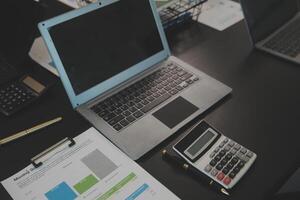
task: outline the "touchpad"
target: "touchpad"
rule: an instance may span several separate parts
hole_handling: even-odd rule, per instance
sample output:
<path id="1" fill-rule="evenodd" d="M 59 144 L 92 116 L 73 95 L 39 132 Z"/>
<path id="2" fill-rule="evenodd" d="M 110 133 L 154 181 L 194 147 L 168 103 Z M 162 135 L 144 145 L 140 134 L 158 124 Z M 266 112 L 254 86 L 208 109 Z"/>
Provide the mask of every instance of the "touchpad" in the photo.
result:
<path id="1" fill-rule="evenodd" d="M 184 120 L 199 109 L 199 108 L 189 102 L 182 97 L 178 97 L 154 113 L 153 114 L 154 117 L 170 128 L 172 128 Z"/>

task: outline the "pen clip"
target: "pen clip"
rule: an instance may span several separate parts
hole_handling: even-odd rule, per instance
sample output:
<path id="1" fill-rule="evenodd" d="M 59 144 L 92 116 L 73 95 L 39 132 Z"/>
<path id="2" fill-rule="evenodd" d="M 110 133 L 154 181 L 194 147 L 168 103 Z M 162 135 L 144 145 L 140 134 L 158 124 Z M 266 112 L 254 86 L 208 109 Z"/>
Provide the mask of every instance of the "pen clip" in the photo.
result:
<path id="1" fill-rule="evenodd" d="M 43 165 L 43 162 L 37 162 L 37 160 L 43 157 L 56 149 L 62 145 L 69 141 L 68 147 L 71 147 L 75 145 L 76 143 L 73 138 L 66 138 L 64 139 L 52 146 L 42 152 L 31 159 L 31 162 L 34 167 L 37 168 Z"/>

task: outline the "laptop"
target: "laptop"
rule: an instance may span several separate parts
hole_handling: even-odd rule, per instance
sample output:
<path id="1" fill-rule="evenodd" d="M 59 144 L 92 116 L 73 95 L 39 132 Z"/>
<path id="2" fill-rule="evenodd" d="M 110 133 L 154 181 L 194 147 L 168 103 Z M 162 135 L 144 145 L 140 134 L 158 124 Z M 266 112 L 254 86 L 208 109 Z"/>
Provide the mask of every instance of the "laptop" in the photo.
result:
<path id="1" fill-rule="evenodd" d="M 231 88 L 171 55 L 163 29 L 153 0 L 103 0 L 98 2 L 39 23 L 39 28 L 58 71 L 73 108 L 130 157 L 136 160 L 174 133 L 188 122 L 206 110 L 232 91 Z"/>
<path id="2" fill-rule="evenodd" d="M 300 63 L 300 15 L 299 11 L 298 0 L 263 0 L 265 1 L 257 0 L 240 0 L 242 8 L 244 13 L 245 19 L 249 32 L 252 42 L 255 46 L 257 48 L 264 51 L 279 57 L 298 63 Z"/>

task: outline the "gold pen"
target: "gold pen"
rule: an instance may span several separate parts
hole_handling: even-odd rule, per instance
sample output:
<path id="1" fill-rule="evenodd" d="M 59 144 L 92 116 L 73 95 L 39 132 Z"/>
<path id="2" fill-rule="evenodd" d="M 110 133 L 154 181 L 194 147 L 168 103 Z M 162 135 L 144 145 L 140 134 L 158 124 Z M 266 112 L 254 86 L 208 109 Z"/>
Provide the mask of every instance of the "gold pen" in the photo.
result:
<path id="1" fill-rule="evenodd" d="M 44 128 L 48 126 L 58 122 L 62 120 L 62 117 L 59 117 L 54 119 L 43 123 L 35 126 L 29 129 L 25 130 L 22 131 L 13 135 L 0 140 L 0 146 L 7 143 L 15 140 L 22 137 L 30 134 L 34 132 Z"/>

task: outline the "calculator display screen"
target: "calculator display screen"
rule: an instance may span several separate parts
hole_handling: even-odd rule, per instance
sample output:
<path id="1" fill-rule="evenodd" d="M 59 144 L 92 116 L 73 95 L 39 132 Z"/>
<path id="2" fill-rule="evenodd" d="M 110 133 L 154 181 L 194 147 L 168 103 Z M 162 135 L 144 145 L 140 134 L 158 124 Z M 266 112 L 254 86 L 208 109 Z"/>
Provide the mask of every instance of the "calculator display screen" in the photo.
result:
<path id="1" fill-rule="evenodd" d="M 212 132 L 209 130 L 208 130 L 201 136 L 190 146 L 188 148 L 186 151 L 191 157 L 195 157 L 198 152 L 204 149 L 216 135 Z"/>
<path id="2" fill-rule="evenodd" d="M 29 76 L 28 76 L 23 79 L 23 83 L 31 89 L 40 94 L 45 88 L 45 86 L 35 80 Z"/>

